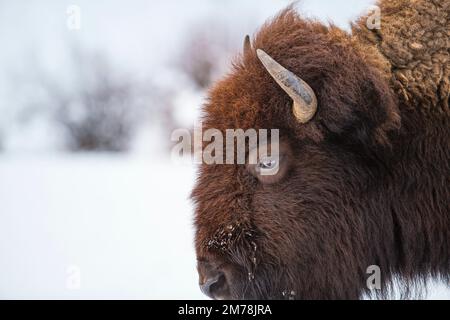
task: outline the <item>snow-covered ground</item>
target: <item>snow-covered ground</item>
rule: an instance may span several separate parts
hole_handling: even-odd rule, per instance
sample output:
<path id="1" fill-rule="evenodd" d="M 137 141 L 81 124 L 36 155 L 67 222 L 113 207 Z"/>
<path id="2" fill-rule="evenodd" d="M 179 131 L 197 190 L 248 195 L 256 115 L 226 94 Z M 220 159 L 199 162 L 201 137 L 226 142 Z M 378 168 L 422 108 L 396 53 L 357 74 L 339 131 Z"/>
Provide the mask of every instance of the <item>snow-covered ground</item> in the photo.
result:
<path id="1" fill-rule="evenodd" d="M 152 159 L 138 160 L 122 156 L 100 155 L 94 156 L 82 156 L 0 157 L 0 298 L 130 298 L 151 299 L 204 298 L 197 287 L 196 261 L 193 246 L 192 211 L 188 197 L 194 178 L 194 171 L 192 167 L 152 161 Z M 79 289 L 77 283 L 76 274 L 80 275 Z"/>
<path id="2" fill-rule="evenodd" d="M 0 298 L 75 298 L 98 299 L 108 298 L 139 299 L 205 299 L 198 288 L 193 245 L 192 206 L 188 198 L 195 176 L 195 168 L 189 165 L 175 164 L 168 160 L 105 155 L 51 155 L 41 156 L 0 156 Z M 450 299 L 450 290 L 443 284 L 431 287 L 429 298 Z"/>

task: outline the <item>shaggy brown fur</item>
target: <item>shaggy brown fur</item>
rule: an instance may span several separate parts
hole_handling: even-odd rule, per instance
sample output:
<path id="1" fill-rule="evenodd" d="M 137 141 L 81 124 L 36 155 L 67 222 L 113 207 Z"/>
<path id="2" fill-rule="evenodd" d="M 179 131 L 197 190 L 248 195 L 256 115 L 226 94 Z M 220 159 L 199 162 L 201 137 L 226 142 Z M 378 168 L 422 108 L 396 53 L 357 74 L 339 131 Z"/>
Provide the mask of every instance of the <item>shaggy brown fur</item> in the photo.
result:
<path id="1" fill-rule="evenodd" d="M 353 28 L 353 32 L 358 41 L 365 44 L 369 48 L 374 48 L 378 55 L 378 63 L 385 64 L 385 71 L 391 82 L 392 87 L 405 105 L 414 108 L 418 107 L 426 109 L 425 113 L 432 109 L 437 112 L 449 113 L 450 73 L 450 58 L 449 54 L 450 42 L 450 0 L 431 0 L 427 1 L 407 0 L 397 0 L 380 2 L 381 16 L 381 29 L 374 29 L 370 30 L 366 28 L 366 17 L 361 18 Z"/>
<path id="2" fill-rule="evenodd" d="M 232 128 L 280 128 L 281 140 L 290 147 L 289 172 L 276 184 L 263 184 L 248 172 L 244 165 L 202 165 L 193 196 L 196 206 L 196 247 L 201 274 L 205 265 L 225 272 L 227 288 L 226 298 L 356 299 L 369 292 L 366 285 L 368 265 L 379 265 L 382 273 L 382 294 L 388 293 L 390 281 L 396 274 L 406 281 L 405 291 L 430 275 L 450 281 L 449 140 L 450 136 L 448 99 L 449 95 L 449 0 L 417 1 L 394 0 L 381 2 L 382 23 L 379 31 L 367 31 L 363 17 L 354 27 L 354 34 L 350 35 L 336 27 L 300 18 L 292 9 L 288 9 L 262 27 L 254 39 L 251 50 L 239 58 L 230 74 L 214 86 L 204 110 L 203 128 L 227 129 Z M 298 124 L 291 112 L 291 100 L 272 79 L 256 57 L 255 48 L 262 49 L 287 68 L 303 78 L 316 92 L 319 111 L 308 124 Z M 419 34 L 414 32 L 420 26 Z"/>

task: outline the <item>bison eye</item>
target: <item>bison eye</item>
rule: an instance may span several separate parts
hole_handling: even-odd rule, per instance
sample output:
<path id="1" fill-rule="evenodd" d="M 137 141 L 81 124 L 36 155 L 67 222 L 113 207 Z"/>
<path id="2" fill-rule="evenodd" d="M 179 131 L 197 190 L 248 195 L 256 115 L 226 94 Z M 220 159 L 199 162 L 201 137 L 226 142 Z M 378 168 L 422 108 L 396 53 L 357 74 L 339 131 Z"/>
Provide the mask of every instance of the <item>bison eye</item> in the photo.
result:
<path id="1" fill-rule="evenodd" d="M 279 161 L 276 159 L 269 157 L 267 157 L 263 159 L 258 162 L 257 167 L 259 170 L 260 171 L 264 172 L 264 170 L 271 170 L 275 169 L 278 165 Z"/>
<path id="2" fill-rule="evenodd" d="M 279 182 L 285 175 L 288 170 L 290 157 L 290 150 L 288 145 L 283 143 L 275 146 L 271 145 L 270 144 L 268 150 L 270 155 L 259 156 L 260 149 L 256 148 L 250 151 L 248 159 L 247 170 L 263 184 L 269 184 Z"/>

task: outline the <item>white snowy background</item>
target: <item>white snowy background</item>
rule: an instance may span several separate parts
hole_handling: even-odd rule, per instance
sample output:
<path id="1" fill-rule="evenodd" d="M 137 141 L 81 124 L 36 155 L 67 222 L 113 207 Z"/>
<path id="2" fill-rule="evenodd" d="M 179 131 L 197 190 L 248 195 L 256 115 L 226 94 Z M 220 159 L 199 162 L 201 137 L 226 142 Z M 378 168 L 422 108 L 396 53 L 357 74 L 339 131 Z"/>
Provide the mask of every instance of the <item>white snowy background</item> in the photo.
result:
<path id="1" fill-rule="evenodd" d="M 204 95 L 204 88 L 198 87 L 182 69 L 193 57 L 185 53 L 192 33 L 206 33 L 212 56 L 220 52 L 210 79 L 215 79 L 227 70 L 230 58 L 240 50 L 245 34 L 253 34 L 258 26 L 290 3 L 282 0 L 196 0 L 60 1 L 0 1 L 0 211 L 0 298 L 127 299 L 205 299 L 198 289 L 193 246 L 192 209 L 189 196 L 195 177 L 195 166 L 175 163 L 170 158 L 170 127 L 192 128 Z M 55 99 L 48 91 L 49 86 L 64 95 L 73 89 L 79 67 L 70 59 L 73 48 L 87 55 L 92 53 L 100 63 L 108 60 L 108 72 L 121 82 L 132 83 L 141 88 L 139 100 L 145 111 L 133 129 L 127 150 L 122 152 L 108 152 L 73 150 L 67 146 L 67 131 L 55 118 Z M 306 15 L 335 23 L 347 29 L 349 21 L 365 11 L 372 2 L 365 0 L 304 0 L 296 7 Z M 81 10 L 81 30 L 72 30 L 67 27 L 67 7 L 77 5 Z M 429 298 L 450 298 L 448 287 L 441 283 L 430 287 Z M 80 117 L 75 100 L 70 116 Z"/>

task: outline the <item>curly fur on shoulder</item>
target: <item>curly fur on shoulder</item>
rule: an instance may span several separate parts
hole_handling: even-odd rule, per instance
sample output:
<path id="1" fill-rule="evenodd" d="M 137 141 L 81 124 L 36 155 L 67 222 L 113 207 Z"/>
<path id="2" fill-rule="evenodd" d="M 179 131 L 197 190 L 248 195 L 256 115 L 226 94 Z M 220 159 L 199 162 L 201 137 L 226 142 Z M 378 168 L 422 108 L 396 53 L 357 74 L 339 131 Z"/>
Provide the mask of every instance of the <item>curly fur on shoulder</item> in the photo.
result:
<path id="1" fill-rule="evenodd" d="M 379 54 L 377 63 L 389 65 L 391 85 L 405 105 L 411 108 L 421 108 L 425 112 L 432 111 L 449 114 L 450 70 L 450 0 L 383 0 L 378 3 L 381 10 L 381 29 L 369 29 L 366 25 L 367 17 L 362 17 L 353 27 L 353 33 L 357 40 L 376 49 Z"/>

